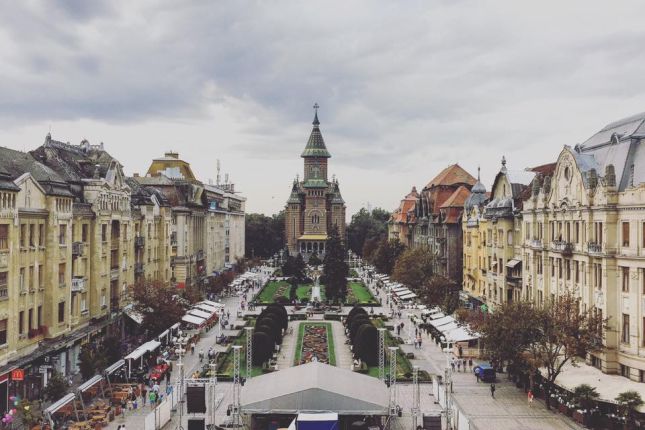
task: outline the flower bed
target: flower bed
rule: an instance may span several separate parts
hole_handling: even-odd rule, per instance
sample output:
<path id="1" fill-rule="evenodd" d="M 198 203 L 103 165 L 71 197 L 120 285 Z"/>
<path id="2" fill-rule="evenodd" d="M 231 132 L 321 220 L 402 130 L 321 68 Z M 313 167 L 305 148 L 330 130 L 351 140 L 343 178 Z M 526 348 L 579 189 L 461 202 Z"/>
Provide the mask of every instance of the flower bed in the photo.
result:
<path id="1" fill-rule="evenodd" d="M 301 323 L 299 328 L 298 337 L 298 341 L 296 345 L 296 354 L 294 362 L 295 365 L 304 364 L 309 362 L 316 361 L 327 364 L 335 365 L 335 358 L 331 328 L 331 324 L 327 323 Z"/>

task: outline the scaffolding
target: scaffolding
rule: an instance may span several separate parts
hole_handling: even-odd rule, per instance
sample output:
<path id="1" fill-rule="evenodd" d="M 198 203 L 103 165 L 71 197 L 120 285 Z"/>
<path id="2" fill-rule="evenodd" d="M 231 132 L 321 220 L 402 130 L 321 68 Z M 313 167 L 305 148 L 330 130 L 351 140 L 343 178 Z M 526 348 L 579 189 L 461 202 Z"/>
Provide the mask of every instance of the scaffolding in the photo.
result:
<path id="1" fill-rule="evenodd" d="M 379 380 L 386 382 L 385 377 L 385 334 L 386 328 L 378 328 L 378 353 L 379 375 Z"/>

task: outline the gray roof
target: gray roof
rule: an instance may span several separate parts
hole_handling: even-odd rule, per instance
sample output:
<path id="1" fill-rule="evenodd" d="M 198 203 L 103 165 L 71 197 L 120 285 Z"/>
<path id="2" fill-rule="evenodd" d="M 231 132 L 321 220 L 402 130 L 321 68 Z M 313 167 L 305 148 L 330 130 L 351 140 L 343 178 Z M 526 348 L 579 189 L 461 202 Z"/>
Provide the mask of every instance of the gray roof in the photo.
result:
<path id="1" fill-rule="evenodd" d="M 248 380 L 241 390 L 241 410 L 246 413 L 263 413 L 294 414 L 306 412 L 335 412 L 341 415 L 386 415 L 388 407 L 389 395 L 387 387 L 376 378 L 317 362 L 309 363 L 262 375 Z"/>
<path id="2" fill-rule="evenodd" d="M 614 166 L 616 182 L 620 192 L 632 185 L 631 171 L 633 165 L 633 185 L 636 186 L 645 181 L 645 151 L 642 147 L 642 140 L 645 136 L 645 112 L 610 123 L 580 145 L 576 145 L 574 149 L 566 147 L 571 151 L 575 158 L 579 168 L 583 173 L 584 183 L 588 186 L 588 175 L 591 170 L 595 169 L 598 177 L 604 177 L 606 168 L 609 164 Z"/>
<path id="3" fill-rule="evenodd" d="M 0 147 L 0 170 L 2 182 L 0 186 L 4 189 L 17 190 L 11 185 L 14 180 L 26 173 L 30 173 L 35 180 L 42 186 L 46 193 L 51 195 L 72 196 L 67 185 L 62 177 L 52 169 L 37 160 L 29 153 L 13 150 L 8 148 Z"/>

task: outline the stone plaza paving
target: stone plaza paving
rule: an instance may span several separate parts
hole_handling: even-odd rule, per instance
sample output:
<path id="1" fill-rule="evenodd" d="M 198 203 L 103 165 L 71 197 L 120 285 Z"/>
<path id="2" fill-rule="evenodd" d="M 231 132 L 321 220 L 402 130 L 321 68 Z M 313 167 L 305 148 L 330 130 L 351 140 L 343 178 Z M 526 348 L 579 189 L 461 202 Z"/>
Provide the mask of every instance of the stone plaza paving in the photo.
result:
<path id="1" fill-rule="evenodd" d="M 473 372 L 453 372 L 453 391 L 452 400 L 459 410 L 468 417 L 469 424 L 459 429 L 482 430 L 490 429 L 511 430 L 533 429 L 546 430 L 583 429 L 568 418 L 546 409 L 543 403 L 536 401 L 530 408 L 523 392 L 500 376 L 496 385 L 495 399 L 491 398 L 488 384 L 477 383 Z M 402 351 L 415 353 L 414 364 L 434 375 L 443 374 L 447 357 L 437 345 L 424 335 L 422 349 L 415 349 L 413 345 L 401 345 Z M 392 429 L 411 429 L 412 423 L 413 388 L 411 383 L 398 383 L 396 391 L 397 401 L 404 415 L 390 423 Z M 278 370 L 293 366 L 299 325 L 306 321 L 291 321 L 277 358 Z M 337 321 L 326 321 L 331 323 L 335 348 L 336 364 L 340 368 L 351 369 L 352 359 L 342 324 Z M 227 406 L 233 403 L 233 385 L 229 382 L 217 383 L 215 419 L 218 425 L 228 421 Z M 143 429 L 145 417 L 152 411 L 149 406 L 126 412 L 125 418 L 120 417 L 109 424 L 108 429 L 117 429 L 119 424 L 126 424 L 128 429 Z M 432 392 L 432 384 L 420 384 L 420 414 L 439 415 L 442 409 Z M 207 350 L 211 346 L 217 351 L 223 351 L 227 348 L 214 343 L 220 329 L 216 327 L 204 334 L 195 349 Z M 197 353 L 185 356 L 185 375 L 189 376 L 194 371 L 201 367 Z M 237 315 L 240 304 L 240 297 L 227 297 L 222 300 L 231 316 Z M 179 424 L 179 413 L 174 411 L 170 422 L 162 428 L 175 429 Z M 409 325 L 408 313 L 417 314 L 415 310 L 402 310 L 402 319 L 395 318 L 395 323 L 402 321 Z M 375 313 L 390 314 L 391 310 L 388 305 L 375 308 Z M 178 366 L 174 366 L 171 380 L 176 386 L 179 378 Z M 187 428 L 188 416 L 183 413 L 182 428 Z M 385 295 L 381 290 L 381 298 L 386 304 Z M 420 416 L 418 424 L 422 423 Z"/>

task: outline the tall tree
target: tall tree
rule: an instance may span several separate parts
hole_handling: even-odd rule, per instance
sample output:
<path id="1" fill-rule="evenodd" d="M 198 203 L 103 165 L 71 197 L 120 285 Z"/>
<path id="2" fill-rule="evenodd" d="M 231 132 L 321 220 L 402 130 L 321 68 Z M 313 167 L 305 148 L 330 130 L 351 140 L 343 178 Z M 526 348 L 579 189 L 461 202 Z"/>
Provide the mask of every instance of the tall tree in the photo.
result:
<path id="1" fill-rule="evenodd" d="M 152 335 L 156 335 L 167 329 L 171 325 L 179 321 L 186 311 L 178 298 L 176 289 L 156 280 L 145 279 L 134 284 L 130 289 L 130 295 L 134 305 L 134 309 L 143 316 L 142 328 L 146 330 Z"/>
<path id="2" fill-rule="evenodd" d="M 364 245 L 367 240 L 381 240 L 387 236 L 387 222 L 390 216 L 390 213 L 378 207 L 369 212 L 366 208 L 361 208 L 358 212 L 353 215 L 350 223 L 347 228 L 348 242 L 348 247 L 354 252 L 359 255 L 363 255 L 363 251 Z"/>
<path id="3" fill-rule="evenodd" d="M 459 302 L 459 286 L 454 282 L 447 278 L 438 275 L 434 275 L 429 279 L 427 279 L 417 292 L 418 295 L 421 302 L 430 307 L 439 306 L 448 314 L 452 314 L 457 309 Z"/>
<path id="4" fill-rule="evenodd" d="M 417 291 L 423 284 L 429 280 L 432 275 L 433 269 L 432 270 L 434 257 L 431 252 L 425 248 L 417 248 L 413 249 L 406 249 L 397 259 L 392 274 L 392 278 L 396 281 L 401 283 Z"/>
<path id="5" fill-rule="evenodd" d="M 380 273 L 391 274 L 397 259 L 401 255 L 405 249 L 405 246 L 397 239 L 389 240 L 383 239 L 375 251 L 371 261 Z"/>
<path id="6" fill-rule="evenodd" d="M 597 351 L 602 348 L 603 332 L 606 326 L 607 320 L 603 320 L 601 315 L 595 307 L 585 310 L 580 310 L 580 300 L 569 291 L 554 300 L 547 302 L 544 307 L 539 309 L 536 328 L 540 334 L 536 341 L 531 343 L 529 350 L 536 367 L 546 368 L 545 382 L 546 406 L 550 409 L 550 394 L 557 378 L 568 363 L 574 364 L 588 353 Z"/>
<path id="7" fill-rule="evenodd" d="M 256 257 L 269 258 L 284 247 L 284 211 L 269 217 L 262 214 L 251 213 L 246 215 L 245 220 L 245 243 L 246 257 L 251 258 Z"/>
<path id="8" fill-rule="evenodd" d="M 348 265 L 345 261 L 345 250 L 342 244 L 337 228 L 332 228 L 325 245 L 326 252 L 324 257 L 323 274 L 325 286 L 326 296 L 334 302 L 345 300 L 347 293 L 347 277 L 349 273 L 349 269 Z"/>

